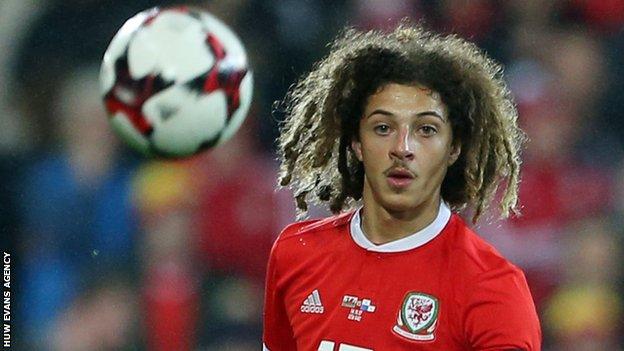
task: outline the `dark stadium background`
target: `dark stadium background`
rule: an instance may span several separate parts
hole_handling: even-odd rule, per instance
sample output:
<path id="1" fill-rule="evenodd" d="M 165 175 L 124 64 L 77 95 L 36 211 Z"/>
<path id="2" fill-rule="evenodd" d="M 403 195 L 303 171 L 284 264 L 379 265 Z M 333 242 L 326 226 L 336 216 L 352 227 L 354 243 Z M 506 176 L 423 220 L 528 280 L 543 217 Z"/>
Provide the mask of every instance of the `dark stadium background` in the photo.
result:
<path id="1" fill-rule="evenodd" d="M 13 350 L 260 350 L 263 277 L 268 249 L 281 228 L 295 217 L 288 191 L 275 192 L 276 165 L 273 150 L 279 113 L 271 113 L 273 104 L 310 65 L 328 52 L 327 43 L 346 24 L 361 28 L 389 28 L 406 16 L 439 30 L 468 37 L 503 64 L 520 112 L 520 120 L 530 139 L 524 154 L 523 182 L 521 188 L 522 217 L 503 222 L 485 221 L 476 229 L 525 271 L 542 321 L 545 350 L 621 350 L 623 343 L 622 244 L 624 209 L 624 0 L 537 0 L 519 1 L 457 0 L 322 0 L 232 0 L 192 2 L 209 10 L 233 27 L 247 47 L 255 77 L 254 103 L 247 121 L 234 140 L 199 158 L 176 162 L 148 161 L 127 150 L 111 135 L 97 89 L 98 65 L 111 38 L 124 21 L 138 11 L 169 2 L 94 0 L 37 1 L 3 0 L 0 4 L 0 224 L 2 247 L 13 255 Z M 324 215 L 323 210 L 313 209 L 312 216 Z"/>

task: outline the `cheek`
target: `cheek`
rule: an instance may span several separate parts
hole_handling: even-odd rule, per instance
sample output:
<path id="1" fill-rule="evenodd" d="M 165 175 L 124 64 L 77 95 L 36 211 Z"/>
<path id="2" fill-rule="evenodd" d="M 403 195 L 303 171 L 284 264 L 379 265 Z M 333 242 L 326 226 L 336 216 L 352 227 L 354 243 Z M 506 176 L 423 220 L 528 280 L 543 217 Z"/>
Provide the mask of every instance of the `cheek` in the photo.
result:
<path id="1" fill-rule="evenodd" d="M 442 141 L 429 144 L 424 144 L 420 145 L 419 152 L 416 158 L 421 167 L 428 169 L 433 173 L 438 173 L 437 169 L 442 171 L 450 165 L 451 161 L 451 147 Z"/>
<path id="2" fill-rule="evenodd" d="M 389 159 L 388 152 L 386 145 L 381 141 L 377 141 L 373 142 L 363 142 L 361 145 L 361 155 L 364 162 L 373 165 L 378 164 L 385 161 Z"/>

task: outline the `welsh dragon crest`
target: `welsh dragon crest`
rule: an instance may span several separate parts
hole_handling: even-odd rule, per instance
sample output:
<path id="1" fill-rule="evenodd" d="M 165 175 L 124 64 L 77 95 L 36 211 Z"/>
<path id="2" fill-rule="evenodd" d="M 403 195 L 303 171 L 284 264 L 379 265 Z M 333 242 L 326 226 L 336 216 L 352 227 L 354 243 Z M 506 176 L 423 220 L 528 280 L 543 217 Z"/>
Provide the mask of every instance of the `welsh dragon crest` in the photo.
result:
<path id="1" fill-rule="evenodd" d="M 428 294 L 417 292 L 409 292 L 404 299 L 397 317 L 397 324 L 393 327 L 393 331 L 398 334 L 409 339 L 427 341 L 435 339 L 434 333 L 438 318 L 439 310 L 439 303 L 437 298 Z"/>

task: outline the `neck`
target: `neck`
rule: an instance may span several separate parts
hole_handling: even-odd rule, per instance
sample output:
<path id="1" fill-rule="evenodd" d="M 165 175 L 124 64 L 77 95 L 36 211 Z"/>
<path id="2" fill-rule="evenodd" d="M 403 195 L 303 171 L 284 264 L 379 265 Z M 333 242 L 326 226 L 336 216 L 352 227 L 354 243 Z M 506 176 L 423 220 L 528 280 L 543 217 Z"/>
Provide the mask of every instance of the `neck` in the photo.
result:
<path id="1" fill-rule="evenodd" d="M 438 214 L 441 198 L 438 192 L 437 196 L 433 196 L 416 207 L 405 210 L 395 210 L 388 208 L 374 201 L 367 201 L 367 196 L 363 193 L 363 206 L 361 214 L 362 218 L 362 229 L 368 239 L 373 243 L 379 245 L 404 238 L 425 228 L 435 220 Z"/>

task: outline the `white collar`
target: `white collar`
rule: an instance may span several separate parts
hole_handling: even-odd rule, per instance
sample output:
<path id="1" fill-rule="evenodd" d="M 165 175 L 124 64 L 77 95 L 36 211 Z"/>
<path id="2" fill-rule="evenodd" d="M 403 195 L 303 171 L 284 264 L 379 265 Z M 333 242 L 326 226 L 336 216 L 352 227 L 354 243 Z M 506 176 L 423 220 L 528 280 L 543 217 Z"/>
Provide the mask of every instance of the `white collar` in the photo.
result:
<path id="1" fill-rule="evenodd" d="M 365 235 L 361 227 L 361 207 L 356 211 L 351 220 L 350 225 L 350 229 L 351 237 L 357 245 L 368 251 L 379 252 L 400 252 L 410 250 L 421 246 L 427 243 L 436 237 L 444 228 L 450 219 L 451 215 L 451 211 L 444 201 L 441 200 L 437 216 L 432 223 L 421 230 L 406 237 L 380 245 L 372 243 Z"/>

